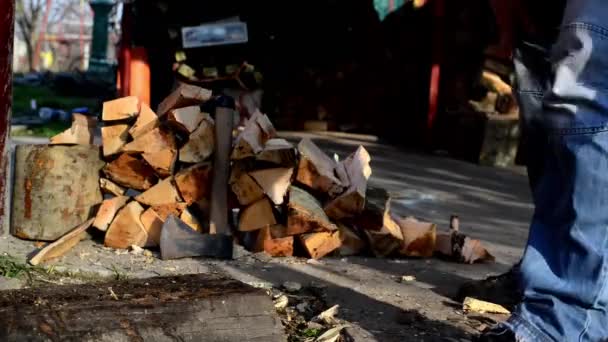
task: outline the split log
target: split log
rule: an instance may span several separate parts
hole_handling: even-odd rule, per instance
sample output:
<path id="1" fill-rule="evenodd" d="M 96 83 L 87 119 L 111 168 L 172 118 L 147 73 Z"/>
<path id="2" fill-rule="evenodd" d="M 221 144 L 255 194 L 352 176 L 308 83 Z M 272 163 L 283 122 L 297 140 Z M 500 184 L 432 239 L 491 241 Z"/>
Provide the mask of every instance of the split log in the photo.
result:
<path id="1" fill-rule="evenodd" d="M 157 182 L 157 178 L 152 168 L 142 161 L 139 160 L 128 154 L 122 154 L 117 159 L 106 165 L 103 169 L 104 174 L 113 181 L 125 187 L 140 190 L 146 190 L 153 186 Z"/>
<path id="2" fill-rule="evenodd" d="M 186 203 L 173 203 L 171 204 L 167 204 L 163 205 L 153 206 L 152 209 L 156 212 L 163 222 L 170 216 L 172 215 L 176 217 L 180 217 L 182 212 L 187 208 L 188 204 Z"/>
<path id="3" fill-rule="evenodd" d="M 170 216 L 165 222 L 162 229 L 160 246 L 161 252 L 161 258 L 165 260 L 189 257 L 212 257 L 224 259 L 231 259 L 233 254 L 233 240 L 229 235 L 223 234 L 201 234 L 195 231 L 182 221 L 174 216 Z"/>
<path id="4" fill-rule="evenodd" d="M 350 182 L 350 186 L 345 193 L 330 201 L 325 207 L 325 211 L 330 218 L 337 220 L 356 216 L 363 211 L 365 204 L 365 195 L 367 188 L 367 182 L 371 174 L 371 170 L 370 163 L 371 159 L 368 152 L 361 145 L 357 151 L 346 159 L 340 164 L 344 169 Z"/>
<path id="5" fill-rule="evenodd" d="M 140 110 L 140 103 L 139 99 L 135 96 L 129 96 L 110 101 L 103 102 L 102 117 L 102 121 L 116 121 L 134 118 L 139 114 Z"/>
<path id="6" fill-rule="evenodd" d="M 140 218 L 142 224 L 147 233 L 148 237 L 144 247 L 155 247 L 159 246 L 162 227 L 163 225 L 163 221 L 159 215 L 151 208 L 147 208 L 142 214 Z"/>
<path id="7" fill-rule="evenodd" d="M 243 130 L 237 139 L 236 145 L 232 152 L 231 159 L 234 160 L 239 160 L 254 156 L 263 151 L 265 143 L 276 136 L 276 131 L 267 116 L 258 111 L 256 111 L 246 123 Z"/>
<path id="8" fill-rule="evenodd" d="M 436 224 L 425 222 L 421 222 L 413 218 L 405 218 L 405 219 L 396 220 L 401 229 L 403 237 L 403 242 L 399 252 L 401 255 L 411 257 L 432 257 L 435 249 L 436 235 Z"/>
<path id="9" fill-rule="evenodd" d="M 243 209 L 239 218 L 239 231 L 245 232 L 258 230 L 266 226 L 271 226 L 277 224 L 276 220 L 271 202 L 266 197 L 260 200 Z"/>
<path id="10" fill-rule="evenodd" d="M 453 259 L 458 262 L 469 264 L 472 264 L 478 262 L 495 262 L 495 257 L 486 250 L 479 240 L 472 239 L 465 235 L 453 229 L 450 233 L 438 233 L 436 239 L 435 252 Z"/>
<path id="11" fill-rule="evenodd" d="M 305 191 L 292 185 L 289 191 L 288 215 L 287 234 L 293 235 L 312 232 L 327 231 L 334 231 L 338 229 L 329 219 L 321 207 L 319 202 L 311 195 Z"/>
<path id="12" fill-rule="evenodd" d="M 181 202 L 181 197 L 173 183 L 173 179 L 170 177 L 163 180 L 135 198 L 135 200 L 142 204 L 150 206 L 159 206 L 167 204 L 177 203 Z"/>
<path id="13" fill-rule="evenodd" d="M 303 234 L 299 236 L 300 240 L 306 251 L 307 251 L 311 258 L 315 259 L 319 259 L 340 248 L 341 242 L 338 231 L 334 232 L 324 232 L 308 234 Z"/>
<path id="14" fill-rule="evenodd" d="M 366 248 L 367 244 L 355 231 L 348 227 L 342 224 L 338 224 L 339 231 L 340 235 L 341 244 L 340 249 L 340 255 L 345 256 L 358 255 Z"/>
<path id="15" fill-rule="evenodd" d="M 257 252 L 264 252 L 269 255 L 273 257 L 288 257 L 293 256 L 293 250 L 294 240 L 293 236 L 286 236 L 278 237 L 272 235 L 272 227 L 267 226 L 259 230 L 254 251 Z"/>
<path id="16" fill-rule="evenodd" d="M 364 230 L 369 240 L 372 251 L 377 257 L 385 257 L 394 253 L 400 248 L 403 243 L 403 235 L 400 227 L 390 214 L 390 197 L 385 189 L 381 189 L 368 187 L 366 194 L 366 200 L 364 209 L 362 213 L 352 220 L 356 226 Z"/>
<path id="17" fill-rule="evenodd" d="M 267 141 L 263 149 L 260 153 L 256 155 L 256 160 L 266 162 L 272 163 L 280 166 L 289 167 L 294 167 L 296 164 L 296 151 L 293 145 L 285 140 L 276 138 Z"/>
<path id="18" fill-rule="evenodd" d="M 201 113 L 200 106 L 190 106 L 188 107 L 180 108 L 169 111 L 168 116 L 168 122 L 178 129 L 185 132 L 189 134 L 196 130 L 202 121 L 204 119 L 210 115 Z"/>
<path id="19" fill-rule="evenodd" d="M 144 210 L 138 202 L 132 201 L 122 208 L 117 215 L 108 229 L 105 236 L 104 244 L 108 247 L 120 249 L 126 249 L 133 245 L 141 247 L 145 246 L 148 238 L 148 234 L 141 221 L 140 218 Z"/>
<path id="20" fill-rule="evenodd" d="M 180 216 L 180 219 L 196 232 L 203 233 L 203 229 L 204 229 L 200 221 L 194 216 L 190 210 L 186 208 L 182 213 Z"/>
<path id="21" fill-rule="evenodd" d="M 93 130 L 95 129 L 97 123 L 96 118 L 80 114 L 74 113 L 72 117 L 72 124 L 70 128 L 63 132 L 55 136 L 50 139 L 50 145 L 65 144 L 92 145 L 94 136 Z"/>
<path id="22" fill-rule="evenodd" d="M 103 193 L 110 194 L 117 196 L 121 196 L 125 194 L 126 190 L 126 189 L 113 182 L 109 180 L 104 178 L 100 178 L 100 187 Z"/>
<path id="23" fill-rule="evenodd" d="M 185 202 L 189 205 L 204 198 L 209 198 L 211 191 L 210 187 L 211 169 L 212 171 L 211 165 L 207 163 L 202 163 L 190 167 L 181 171 L 175 175 L 175 181 L 178 191 Z"/>
<path id="24" fill-rule="evenodd" d="M 215 149 L 216 140 L 215 135 L 215 123 L 208 115 L 190 135 L 189 139 L 179 152 L 179 161 L 187 163 L 199 163 L 208 159 L 213 153 Z"/>
<path id="25" fill-rule="evenodd" d="M 337 163 L 333 160 L 322 151 L 309 139 L 303 139 L 298 146 L 301 156 L 296 178 L 297 181 L 306 186 L 327 195 L 332 198 L 340 194 L 344 191 L 344 185 L 336 176 Z"/>
<path id="26" fill-rule="evenodd" d="M 229 184 L 238 201 L 241 206 L 246 206 L 263 198 L 265 194 L 259 184 L 255 182 L 253 178 L 247 173 L 237 164 L 232 167 Z"/>
<path id="27" fill-rule="evenodd" d="M 182 84 L 158 105 L 157 115 L 162 116 L 173 109 L 202 104 L 208 101 L 212 98 L 212 92 L 209 90 L 195 86 L 186 84 Z"/>
<path id="28" fill-rule="evenodd" d="M 94 220 L 95 219 L 91 219 L 77 227 L 56 241 L 46 246 L 41 251 L 37 252 L 35 256 L 29 260 L 30 264 L 35 266 L 53 259 L 58 258 L 64 255 L 83 239 L 85 231 L 90 227 Z"/>
<path id="29" fill-rule="evenodd" d="M 174 149 L 164 149 L 158 152 L 150 153 L 143 153 L 142 157 L 154 170 L 159 177 L 164 178 L 171 176 L 173 174 L 178 155 L 177 151 Z"/>
<path id="30" fill-rule="evenodd" d="M 137 279 L 99 283 L 61 286 L 48 285 L 30 289 L 0 292 L 0 329 L 3 341 L 198 341 L 214 342 L 225 341 L 278 342 L 287 340 L 279 318 L 274 309 L 271 298 L 263 290 L 254 288 L 238 281 L 210 274 L 199 274 L 173 277 Z"/>
<path id="31" fill-rule="evenodd" d="M 225 102 L 220 106 L 216 107 L 216 123 L 215 127 L 216 147 L 214 158 L 212 174 L 212 184 L 210 202 L 210 221 L 209 230 L 211 234 L 230 234 L 231 230 L 228 219 L 229 214 L 228 205 L 228 191 L 227 184 L 229 179 L 230 169 L 230 156 L 233 139 L 234 115 L 235 113 L 233 105 L 229 103 L 228 98 L 219 98 L 217 102 Z"/>
<path id="32" fill-rule="evenodd" d="M 266 195 L 270 198 L 275 205 L 281 205 L 283 202 L 288 189 L 290 186 L 293 173 L 293 168 L 277 168 L 273 169 L 268 169 L 249 172 L 249 174 L 263 190 Z"/>
<path id="33" fill-rule="evenodd" d="M 136 121 L 133 126 L 129 129 L 129 133 L 134 139 L 149 132 L 155 128 L 159 127 L 160 122 L 157 115 L 153 111 L 147 104 L 141 102 L 141 109 Z"/>
<path id="34" fill-rule="evenodd" d="M 145 134 L 141 135 L 133 141 L 127 144 L 123 148 L 124 152 L 150 153 L 154 153 L 162 151 L 166 149 L 176 150 L 176 144 L 175 137 L 172 132 L 167 129 L 162 127 L 158 127 Z"/>
<path id="35" fill-rule="evenodd" d="M 104 200 L 101 205 L 98 211 L 93 223 L 93 227 L 105 232 L 108 228 L 115 217 L 117 213 L 121 208 L 125 206 L 129 199 L 129 197 L 125 196 L 119 196 L 110 199 Z"/>
<path id="36" fill-rule="evenodd" d="M 110 156 L 119 153 L 126 144 L 128 139 L 128 135 L 129 125 L 124 124 L 117 124 L 119 125 L 105 126 L 101 128 L 103 153 L 104 157 Z"/>

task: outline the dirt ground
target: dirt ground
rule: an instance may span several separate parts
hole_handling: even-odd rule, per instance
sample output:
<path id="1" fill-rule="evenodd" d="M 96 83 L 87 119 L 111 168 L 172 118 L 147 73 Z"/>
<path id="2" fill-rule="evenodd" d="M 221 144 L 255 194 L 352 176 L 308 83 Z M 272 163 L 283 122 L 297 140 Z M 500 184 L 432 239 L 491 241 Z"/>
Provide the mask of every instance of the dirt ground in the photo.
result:
<path id="1" fill-rule="evenodd" d="M 340 305 L 339 317 L 349 325 L 347 332 L 357 341 L 467 341 L 482 328 L 503 317 L 482 317 L 464 314 L 460 306 L 451 300 L 461 283 L 505 271 L 520 257 L 527 236 L 528 224 L 532 210 L 525 172 L 521 168 L 507 169 L 488 168 L 450 159 L 408 152 L 378 142 L 374 137 L 283 132 L 283 136 L 296 141 L 303 136 L 313 138 L 325 151 L 343 156 L 353 151 L 359 145 L 365 145 L 372 157 L 372 185 L 387 188 L 394 197 L 393 208 L 398 215 L 410 215 L 437 223 L 440 228 L 447 229 L 450 215 L 455 214 L 461 217 L 461 230 L 471 236 L 482 240 L 497 260 L 494 264 L 464 265 L 433 259 L 427 260 L 405 259 L 380 259 L 360 257 L 328 258 L 317 261 L 293 258 L 272 259 L 263 255 L 243 253 L 233 261 L 218 261 L 202 259 L 187 259 L 176 261 L 163 261 L 153 257 L 108 249 L 92 241 L 84 241 L 67 255 L 52 265 L 53 271 L 73 276 L 86 275 L 85 279 L 108 278 L 143 278 L 156 276 L 212 272 L 225 273 L 256 287 L 280 287 L 283 282 L 292 281 L 322 289 L 325 302 L 329 305 Z M 0 251 L 24 260 L 35 248 L 33 242 L 21 241 L 10 236 L 0 236 Z M 402 276 L 415 276 L 415 281 L 401 282 Z M 69 282 L 70 277 L 60 278 L 51 281 L 57 283 Z M 39 140 L 27 139 L 28 143 Z"/>

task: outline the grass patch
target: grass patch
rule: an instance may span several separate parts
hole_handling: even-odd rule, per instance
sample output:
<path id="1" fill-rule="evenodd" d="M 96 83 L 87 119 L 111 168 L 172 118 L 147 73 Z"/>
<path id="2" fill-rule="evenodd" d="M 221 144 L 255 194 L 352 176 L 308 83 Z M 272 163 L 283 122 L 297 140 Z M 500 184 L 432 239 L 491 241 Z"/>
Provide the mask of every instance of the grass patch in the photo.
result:
<path id="1" fill-rule="evenodd" d="M 0 276 L 8 278 L 18 278 L 26 274 L 31 271 L 32 271 L 33 267 L 24 263 L 19 262 L 18 260 L 13 257 L 6 255 L 0 255 Z"/>
<path id="2" fill-rule="evenodd" d="M 36 126 L 32 126 L 22 130 L 18 130 L 11 133 L 11 136 L 26 136 L 45 137 L 49 138 L 54 136 L 64 131 L 70 127 L 72 123 L 55 121 L 44 125 Z"/>
<path id="3" fill-rule="evenodd" d="M 14 85 L 13 90 L 13 115 L 19 116 L 30 112 L 30 99 L 36 99 L 38 108 L 43 107 L 47 107 L 69 111 L 78 107 L 87 107 L 94 112 L 101 102 L 96 98 L 76 96 L 67 96 L 57 94 L 52 88 L 45 86 Z"/>

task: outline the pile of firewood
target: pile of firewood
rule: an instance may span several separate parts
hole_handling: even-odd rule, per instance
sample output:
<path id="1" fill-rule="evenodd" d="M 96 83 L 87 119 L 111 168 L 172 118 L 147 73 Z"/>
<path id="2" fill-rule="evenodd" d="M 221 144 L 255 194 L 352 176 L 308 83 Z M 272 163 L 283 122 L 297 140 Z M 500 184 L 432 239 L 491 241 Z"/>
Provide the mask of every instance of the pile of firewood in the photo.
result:
<path id="1" fill-rule="evenodd" d="M 436 224 L 392 216 L 390 208 L 390 197 L 386 190 L 369 187 L 368 180 L 372 173 L 369 153 L 361 146 L 344 160 L 340 161 L 327 155 L 309 139 L 303 139 L 297 146 L 279 137 L 267 116 L 258 111 L 249 118 L 234 140 L 232 119 L 225 120 L 235 112 L 215 110 L 215 120 L 208 114 L 201 111 L 201 105 L 213 99 L 210 91 L 192 85 L 182 85 L 160 104 L 156 113 L 135 97 L 126 97 L 104 103 L 102 117 L 102 154 L 106 164 L 102 171 L 100 186 L 105 198 L 94 218 L 49 247 L 54 249 L 58 244 L 71 245 L 76 236 L 91 226 L 105 233 L 104 244 L 111 248 L 160 247 L 162 259 L 192 256 L 231 257 L 233 240 L 256 252 L 265 252 L 272 256 L 302 256 L 318 259 L 330 254 L 349 255 L 368 253 L 379 256 L 431 257 L 437 252 L 466 263 L 494 259 L 476 240 L 472 240 L 460 233 L 455 219 L 451 232 L 438 234 Z M 94 122 L 85 116 L 74 115 L 72 128 L 52 139 L 51 144 L 92 144 Z M 230 224 L 231 209 L 238 209 L 238 219 Z"/>

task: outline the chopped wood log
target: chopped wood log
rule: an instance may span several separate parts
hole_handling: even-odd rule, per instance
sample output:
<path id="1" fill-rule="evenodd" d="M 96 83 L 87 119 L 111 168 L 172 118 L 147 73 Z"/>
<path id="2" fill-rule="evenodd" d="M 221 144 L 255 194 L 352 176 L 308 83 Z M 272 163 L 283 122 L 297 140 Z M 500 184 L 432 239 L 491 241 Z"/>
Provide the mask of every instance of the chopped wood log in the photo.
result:
<path id="1" fill-rule="evenodd" d="M 144 247 L 155 247 L 159 246 L 162 227 L 163 225 L 163 221 L 159 215 L 151 208 L 147 208 L 142 214 L 140 218 L 142 224 L 147 233 L 148 237 Z"/>
<path id="2" fill-rule="evenodd" d="M 311 195 L 305 191 L 292 185 L 289 191 L 288 216 L 287 235 L 293 235 L 312 232 L 327 231 L 334 231 L 338 229 L 329 219 L 321 207 L 319 202 Z"/>
<path id="3" fill-rule="evenodd" d="M 70 128 L 63 132 L 51 138 L 50 141 L 50 145 L 65 144 L 92 145 L 93 143 L 94 134 L 93 131 L 96 126 L 96 118 L 74 113 L 72 117 L 72 124 Z"/>
<path id="4" fill-rule="evenodd" d="M 336 162 L 319 149 L 310 139 L 303 139 L 298 146 L 301 156 L 296 178 L 297 181 L 306 186 L 327 195 L 332 198 L 342 193 L 345 186 L 336 176 Z"/>
<path id="5" fill-rule="evenodd" d="M 143 153 L 142 157 L 154 170 L 159 177 L 164 178 L 171 176 L 173 174 L 178 155 L 177 151 L 174 149 L 164 149 L 160 151 L 152 153 Z"/>
<path id="6" fill-rule="evenodd" d="M 129 125 L 123 124 L 117 124 L 119 125 L 105 126 L 101 128 L 103 153 L 104 157 L 110 156 L 119 153 L 126 144 L 128 139 L 128 135 Z"/>
<path id="7" fill-rule="evenodd" d="M 293 248 L 294 240 L 293 236 L 283 237 L 273 237 L 271 232 L 272 227 L 266 226 L 259 231 L 258 234 L 254 250 L 256 252 L 264 252 L 269 255 L 273 257 L 288 257 L 293 256 Z"/>
<path id="8" fill-rule="evenodd" d="M 148 238 L 148 234 L 141 221 L 140 218 L 144 210 L 142 206 L 137 201 L 132 201 L 120 210 L 111 224 L 106 233 L 104 242 L 105 246 L 120 249 L 126 249 L 133 245 L 144 247 Z"/>
<path id="9" fill-rule="evenodd" d="M 277 224 L 276 220 L 271 202 L 266 197 L 260 200 L 243 209 L 239 218 L 239 231 L 245 232 L 258 230 L 266 226 L 271 226 Z"/>
<path id="10" fill-rule="evenodd" d="M 161 258 L 165 260 L 189 257 L 197 257 L 201 256 L 225 259 L 231 259 L 233 254 L 233 240 L 229 235 L 223 234 L 201 234 L 193 230 L 185 223 L 179 219 L 173 216 L 169 216 L 165 222 L 162 229 L 160 246 L 161 252 Z"/>
<path id="11" fill-rule="evenodd" d="M 175 137 L 172 132 L 162 127 L 158 127 L 145 134 L 141 135 L 133 141 L 125 145 L 122 150 L 125 152 L 150 153 L 154 153 L 162 151 L 166 149 L 176 150 L 176 144 Z"/>
<path id="12" fill-rule="evenodd" d="M 456 230 L 452 230 L 448 233 L 438 233 L 436 237 L 435 252 L 445 256 L 449 257 L 458 262 L 469 264 L 472 264 L 478 262 L 495 262 L 495 257 L 486 250 L 479 240 L 472 239 Z"/>
<path id="13" fill-rule="evenodd" d="M 291 181 L 294 169 L 292 168 L 277 168 L 273 169 L 268 169 L 249 172 L 249 174 L 263 190 L 266 195 L 270 198 L 275 205 L 281 205 L 283 202 L 288 189 L 291 185 Z"/>
<path id="14" fill-rule="evenodd" d="M 406 218 L 404 219 L 396 220 L 401 229 L 403 237 L 403 242 L 399 251 L 400 255 L 411 257 L 432 257 L 435 249 L 436 235 L 436 224 L 425 222 L 421 222 L 413 218 Z"/>
<path id="15" fill-rule="evenodd" d="M 195 86 L 186 84 L 182 84 L 159 104 L 157 112 L 158 116 L 163 116 L 171 110 L 177 108 L 203 104 L 212 98 L 212 91 Z"/>
<path id="16" fill-rule="evenodd" d="M 402 245 L 402 241 L 393 235 L 385 232 L 378 232 L 374 231 L 364 230 L 364 231 L 369 241 L 371 250 L 376 257 L 382 258 L 387 257 L 397 252 Z M 393 221 L 394 225 L 398 227 L 398 225 Z M 388 218 L 392 221 L 392 219 Z"/>
<path id="17" fill-rule="evenodd" d="M 340 234 L 341 246 L 339 251 L 341 256 L 348 256 L 355 255 L 359 254 L 366 248 L 367 244 L 357 233 L 350 228 L 342 224 L 338 224 Z"/>
<path id="18" fill-rule="evenodd" d="M 100 187 L 103 193 L 110 194 L 117 196 L 121 196 L 125 194 L 126 190 L 126 189 L 113 182 L 109 180 L 104 178 L 100 178 Z"/>
<path id="19" fill-rule="evenodd" d="M 280 320 L 274 309 L 271 298 L 263 290 L 254 288 L 241 282 L 216 275 L 197 274 L 183 276 L 159 278 L 133 279 L 100 283 L 60 286 L 48 285 L 31 289 L 4 291 L 0 292 L 0 329 L 3 341 L 199 341 L 214 342 L 225 341 L 278 342 L 287 340 Z"/>
<path id="20" fill-rule="evenodd" d="M 197 164 L 181 171 L 175 175 L 175 183 L 180 194 L 184 201 L 189 205 L 202 199 L 210 197 L 211 189 L 210 178 L 211 180 L 211 165 L 207 163 L 200 163 L 202 164 Z"/>
<path id="21" fill-rule="evenodd" d="M 85 231 L 90 227 L 94 220 L 95 219 L 90 219 L 66 234 L 56 241 L 44 247 L 44 248 L 37 252 L 35 256 L 29 260 L 30 264 L 35 266 L 41 263 L 46 262 L 64 255 L 83 239 Z"/>
<path id="22" fill-rule="evenodd" d="M 371 174 L 371 168 L 369 164 L 371 160 L 368 152 L 361 145 L 357 151 L 346 159 L 340 164 L 344 169 L 347 175 L 350 185 L 345 193 L 330 201 L 325 207 L 325 211 L 330 218 L 337 220 L 356 216 L 363 211 L 365 204 L 365 196 L 367 188 L 367 182 Z"/>
<path id="23" fill-rule="evenodd" d="M 341 242 L 338 231 L 334 232 L 324 232 L 308 234 L 304 234 L 299 236 L 300 240 L 306 251 L 307 251 L 311 258 L 315 259 L 319 259 L 340 248 Z"/>
<path id="24" fill-rule="evenodd" d="M 199 220 L 194 216 L 190 210 L 186 208 L 182 213 L 180 216 L 180 219 L 196 232 L 202 233 L 203 231 L 203 227 Z"/>
<path id="25" fill-rule="evenodd" d="M 115 217 L 117 213 L 128 201 L 130 197 L 124 196 L 119 196 L 110 199 L 104 200 L 101 205 L 98 211 L 92 226 L 102 231 L 106 231 Z"/>
<path id="26" fill-rule="evenodd" d="M 232 167 L 230 178 L 228 182 L 240 205 L 245 206 L 249 205 L 254 202 L 264 198 L 264 193 L 259 184 L 255 182 L 253 178 L 247 173 L 237 164 Z"/>
<path id="27" fill-rule="evenodd" d="M 149 132 L 155 128 L 159 126 L 160 122 L 157 115 L 153 111 L 147 104 L 141 102 L 141 109 L 136 121 L 133 126 L 129 129 L 129 133 L 134 139 L 140 136 Z"/>
<path id="28" fill-rule="evenodd" d="M 188 106 L 190 107 L 179 108 L 169 111 L 168 116 L 168 122 L 178 129 L 188 133 L 189 134 L 196 130 L 202 121 L 204 119 L 210 115 L 201 113 L 200 106 Z"/>
<path id="29" fill-rule="evenodd" d="M 237 139 L 236 145 L 232 152 L 231 159 L 234 160 L 240 160 L 245 158 L 252 157 L 263 151 L 265 143 L 276 136 L 276 131 L 266 115 L 258 111 L 256 111 L 246 123 L 243 130 Z"/>
<path id="30" fill-rule="evenodd" d="M 218 106 L 215 113 L 216 115 L 215 135 L 216 139 L 216 148 L 213 165 L 212 176 L 212 183 L 210 203 L 210 226 L 209 230 L 211 234 L 230 234 L 231 230 L 228 219 L 229 214 L 228 205 L 228 193 L 227 184 L 229 179 L 230 169 L 230 156 L 233 138 L 232 131 L 233 133 L 234 110 L 233 108 Z"/>
<path id="31" fill-rule="evenodd" d="M 188 204 L 186 203 L 174 203 L 170 204 L 155 206 L 151 208 L 156 212 L 163 222 L 171 215 L 177 217 L 181 216 L 181 213 L 187 208 Z"/>
<path id="32" fill-rule="evenodd" d="M 489 302 L 476 299 L 474 298 L 468 297 L 464 299 L 463 306 L 463 311 L 468 312 L 473 312 L 482 314 L 487 313 L 497 314 L 510 315 L 511 313 L 510 311 L 501 305 Z"/>
<path id="33" fill-rule="evenodd" d="M 179 152 L 179 161 L 187 163 L 199 163 L 208 159 L 213 153 L 215 149 L 216 140 L 215 133 L 215 122 L 209 117 L 200 123 L 200 125 L 190 134 L 189 139 Z"/>
<path id="34" fill-rule="evenodd" d="M 116 121 L 128 119 L 138 116 L 140 109 L 141 104 L 139 100 L 136 96 L 130 96 L 117 99 L 111 101 L 107 101 L 103 103 L 102 115 L 102 121 Z"/>
<path id="35" fill-rule="evenodd" d="M 167 204 L 177 203 L 181 202 L 181 197 L 173 183 L 173 179 L 170 177 L 163 180 L 135 198 L 135 200 L 142 204 L 150 206 L 159 206 Z"/>
<path id="36" fill-rule="evenodd" d="M 296 151 L 293 145 L 285 140 L 276 138 L 267 141 L 263 149 L 260 153 L 256 155 L 256 160 L 275 164 L 279 166 L 290 167 L 294 167 L 296 164 Z"/>
<path id="37" fill-rule="evenodd" d="M 106 165 L 103 169 L 104 174 L 113 181 L 125 187 L 140 190 L 146 190 L 152 187 L 157 182 L 157 178 L 152 168 L 142 161 L 139 160 L 128 154 L 122 154 L 117 159 Z"/>

